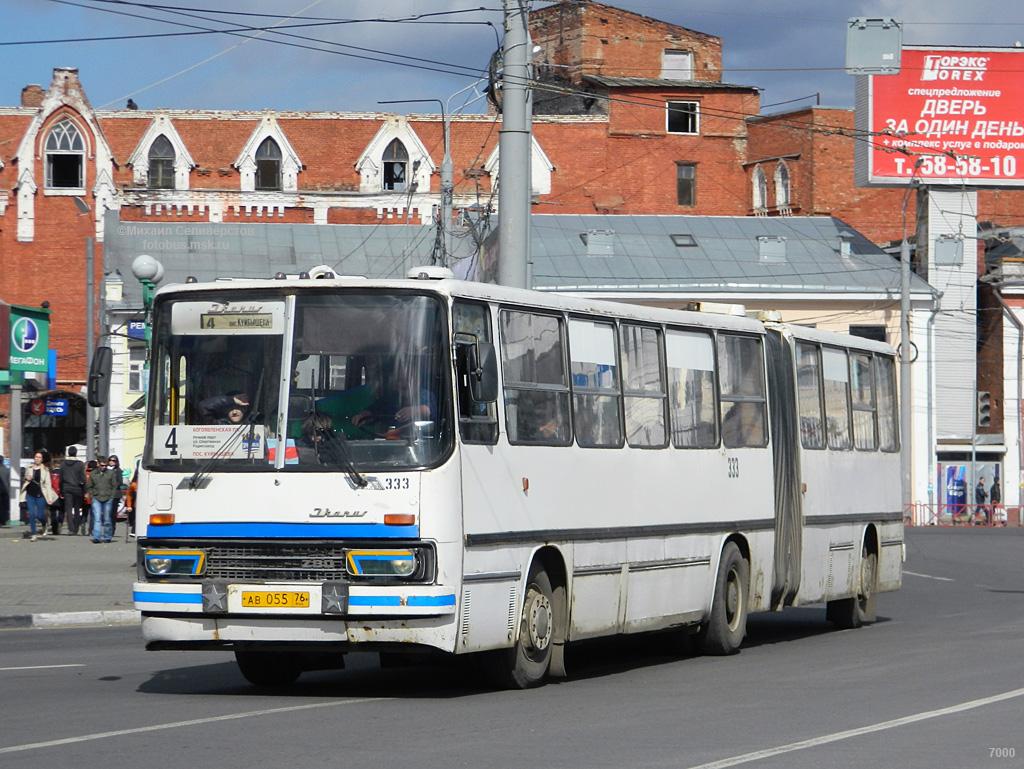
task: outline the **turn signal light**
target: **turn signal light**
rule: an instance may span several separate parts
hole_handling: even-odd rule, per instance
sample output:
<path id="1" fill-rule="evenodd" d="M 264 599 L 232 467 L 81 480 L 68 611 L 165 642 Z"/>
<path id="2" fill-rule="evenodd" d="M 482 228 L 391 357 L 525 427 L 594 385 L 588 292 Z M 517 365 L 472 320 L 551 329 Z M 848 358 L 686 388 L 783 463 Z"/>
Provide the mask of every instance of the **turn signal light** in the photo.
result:
<path id="1" fill-rule="evenodd" d="M 411 514 L 385 514 L 384 519 L 385 525 L 399 525 L 406 526 L 415 524 L 415 515 Z"/>
<path id="2" fill-rule="evenodd" d="M 149 525 L 153 526 L 170 525 L 174 523 L 175 519 L 174 514 L 167 513 L 169 514 L 151 514 L 149 520 Z"/>

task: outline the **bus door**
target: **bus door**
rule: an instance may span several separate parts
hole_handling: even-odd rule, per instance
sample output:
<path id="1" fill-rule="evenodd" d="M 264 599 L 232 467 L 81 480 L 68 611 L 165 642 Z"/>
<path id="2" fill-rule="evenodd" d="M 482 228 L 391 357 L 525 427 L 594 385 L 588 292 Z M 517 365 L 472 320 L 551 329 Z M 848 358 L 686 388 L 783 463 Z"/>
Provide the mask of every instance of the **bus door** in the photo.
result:
<path id="1" fill-rule="evenodd" d="M 769 414 L 773 450 L 775 505 L 775 546 L 771 605 L 774 610 L 791 604 L 800 586 L 802 555 L 802 481 L 799 457 L 800 448 L 793 345 L 791 338 L 785 338 L 780 330 L 770 329 L 766 337 L 767 379 L 772 383 Z"/>

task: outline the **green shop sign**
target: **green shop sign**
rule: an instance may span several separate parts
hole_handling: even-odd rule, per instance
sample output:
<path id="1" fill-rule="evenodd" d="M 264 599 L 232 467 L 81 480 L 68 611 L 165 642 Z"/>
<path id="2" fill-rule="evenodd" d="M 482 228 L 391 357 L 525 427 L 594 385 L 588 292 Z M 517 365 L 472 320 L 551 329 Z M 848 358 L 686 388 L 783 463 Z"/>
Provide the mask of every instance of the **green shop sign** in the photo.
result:
<path id="1" fill-rule="evenodd" d="M 10 305 L 10 372 L 48 372 L 49 323 L 49 311 Z"/>

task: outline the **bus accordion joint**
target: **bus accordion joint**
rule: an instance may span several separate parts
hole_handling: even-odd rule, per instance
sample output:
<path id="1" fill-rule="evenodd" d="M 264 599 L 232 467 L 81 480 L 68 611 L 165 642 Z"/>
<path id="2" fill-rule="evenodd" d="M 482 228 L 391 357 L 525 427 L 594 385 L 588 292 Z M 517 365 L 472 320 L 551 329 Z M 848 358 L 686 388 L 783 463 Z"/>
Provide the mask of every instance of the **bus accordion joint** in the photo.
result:
<path id="1" fill-rule="evenodd" d="M 386 514 L 384 517 L 384 521 L 385 525 L 407 526 L 415 524 L 415 514 Z"/>
<path id="2" fill-rule="evenodd" d="M 154 526 L 161 526 L 174 524 L 175 519 L 175 515 L 170 513 L 166 513 L 162 514 L 152 514 L 149 518 L 149 525 Z"/>

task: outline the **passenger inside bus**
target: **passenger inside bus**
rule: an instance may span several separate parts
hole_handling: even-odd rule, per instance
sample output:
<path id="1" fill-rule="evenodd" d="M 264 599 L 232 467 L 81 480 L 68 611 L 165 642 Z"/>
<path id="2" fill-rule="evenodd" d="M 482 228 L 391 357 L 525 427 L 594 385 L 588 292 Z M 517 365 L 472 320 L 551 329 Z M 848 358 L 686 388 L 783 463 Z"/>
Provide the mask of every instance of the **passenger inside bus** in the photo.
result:
<path id="1" fill-rule="evenodd" d="M 366 408 L 352 416 L 351 423 L 358 427 L 367 428 L 375 426 L 384 429 L 403 426 L 413 422 L 433 420 L 437 410 L 436 397 L 427 384 L 428 372 L 421 359 L 413 358 L 408 361 L 408 371 L 400 371 L 394 359 L 385 360 L 379 357 L 368 357 L 366 364 L 366 379 L 377 399 Z"/>
<path id="2" fill-rule="evenodd" d="M 197 409 L 199 414 L 207 424 L 239 424 L 248 412 L 250 404 L 249 396 L 241 392 L 232 392 L 225 395 L 207 398 L 200 402 Z"/>

